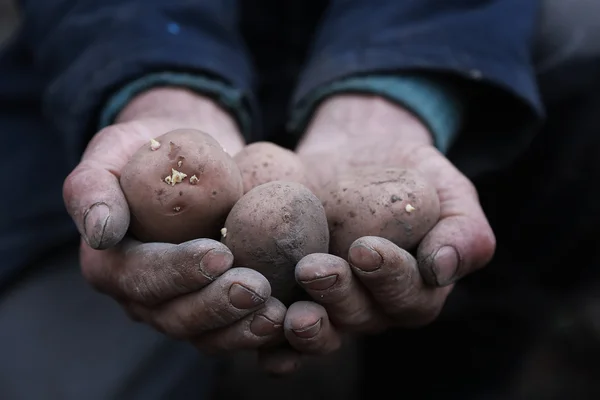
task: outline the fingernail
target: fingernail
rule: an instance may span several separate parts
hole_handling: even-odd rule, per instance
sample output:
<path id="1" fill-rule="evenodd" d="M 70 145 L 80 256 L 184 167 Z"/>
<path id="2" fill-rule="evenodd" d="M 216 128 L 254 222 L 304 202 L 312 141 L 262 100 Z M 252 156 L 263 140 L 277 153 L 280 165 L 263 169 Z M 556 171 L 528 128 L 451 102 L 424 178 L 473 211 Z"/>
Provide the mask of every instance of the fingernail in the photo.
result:
<path id="1" fill-rule="evenodd" d="M 241 309 L 251 309 L 256 307 L 264 303 L 266 301 L 262 297 L 245 287 L 239 284 L 235 283 L 230 287 L 229 294 L 230 301 L 232 305 L 236 308 Z"/>
<path id="2" fill-rule="evenodd" d="M 380 268 L 383 262 L 383 260 L 381 256 L 378 252 L 371 248 L 363 245 L 356 245 L 358 246 L 351 247 L 349 251 L 349 262 L 355 267 L 366 272 L 372 272 Z"/>
<path id="3" fill-rule="evenodd" d="M 338 279 L 338 275 L 332 275 L 310 280 L 304 280 L 300 281 L 303 285 L 312 290 L 325 290 L 331 287 L 336 283 Z"/>
<path id="4" fill-rule="evenodd" d="M 83 223 L 84 227 L 84 238 L 90 247 L 97 249 L 101 247 L 104 236 L 106 226 L 110 217 L 110 210 L 106 204 L 102 203 L 96 203 L 89 208 L 84 214 L 84 219 Z"/>
<path id="5" fill-rule="evenodd" d="M 233 259 L 233 255 L 229 252 L 214 249 L 208 251 L 201 259 L 198 267 L 200 272 L 208 279 L 213 280 L 224 272 L 232 265 Z"/>
<path id="6" fill-rule="evenodd" d="M 458 254 L 453 246 L 444 246 L 436 252 L 433 258 L 432 269 L 438 286 L 445 286 L 454 282 L 458 268 L 459 262 Z"/>
<path id="7" fill-rule="evenodd" d="M 318 334 L 321 328 L 322 320 L 323 319 L 319 319 L 318 321 L 313 324 L 309 326 L 304 328 L 294 329 L 292 330 L 297 337 L 304 339 L 308 339 L 312 338 Z"/>
<path id="8" fill-rule="evenodd" d="M 281 324 L 277 324 L 273 321 L 263 315 L 256 314 L 253 319 L 250 326 L 250 330 L 257 336 L 266 336 L 271 335 L 276 332 L 280 327 L 281 329 Z"/>

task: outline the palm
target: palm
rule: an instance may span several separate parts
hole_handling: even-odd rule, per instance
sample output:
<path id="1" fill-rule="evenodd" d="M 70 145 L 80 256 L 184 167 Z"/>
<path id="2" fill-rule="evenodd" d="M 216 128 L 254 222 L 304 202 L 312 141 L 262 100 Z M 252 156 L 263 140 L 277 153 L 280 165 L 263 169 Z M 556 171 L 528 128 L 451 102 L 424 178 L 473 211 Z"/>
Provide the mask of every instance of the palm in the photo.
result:
<path id="1" fill-rule="evenodd" d="M 462 275 L 481 267 L 489 261 L 494 251 L 495 239 L 479 204 L 476 190 L 470 181 L 461 173 L 427 140 L 408 142 L 399 141 L 395 132 L 389 133 L 377 134 L 377 141 L 367 134 L 347 141 L 342 145 L 336 144 L 316 152 L 299 153 L 311 167 L 315 181 L 325 185 L 338 177 L 340 173 L 349 168 L 374 167 L 387 167 L 413 169 L 422 174 L 437 191 L 440 202 L 440 221 L 420 244 L 417 256 L 420 261 L 419 265 L 426 281 L 434 285 L 444 285 L 450 283 Z M 452 246 L 458 254 L 446 256 L 446 260 L 434 260 L 437 250 L 444 246 Z M 448 277 L 437 276 L 440 269 L 446 270 Z"/>
<path id="2" fill-rule="evenodd" d="M 89 164 L 90 168 L 94 169 L 98 167 L 94 158 L 88 158 L 87 155 L 92 154 L 103 154 L 102 162 L 103 168 L 107 169 L 112 173 L 118 176 L 120 171 L 126 164 L 133 154 L 143 145 L 147 143 L 152 139 L 178 127 L 174 121 L 156 120 L 147 119 L 149 120 L 123 123 L 114 125 L 97 133 L 92 139 L 83 155 L 82 166 Z"/>

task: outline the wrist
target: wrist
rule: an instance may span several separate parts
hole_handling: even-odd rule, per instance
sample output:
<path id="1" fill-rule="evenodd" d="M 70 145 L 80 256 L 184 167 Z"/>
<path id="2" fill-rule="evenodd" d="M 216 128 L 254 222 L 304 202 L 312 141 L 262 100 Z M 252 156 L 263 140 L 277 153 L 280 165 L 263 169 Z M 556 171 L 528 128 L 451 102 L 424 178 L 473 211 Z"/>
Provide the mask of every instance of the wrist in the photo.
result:
<path id="1" fill-rule="evenodd" d="M 116 116 L 115 123 L 124 123 L 142 120 L 152 120 L 171 121 L 166 125 L 174 127 L 171 129 L 187 128 L 200 130 L 210 134 L 225 147 L 230 154 L 235 154 L 244 147 L 245 141 L 237 123 L 232 115 L 211 99 L 184 88 L 168 87 L 157 87 L 146 91 L 134 97 Z"/>
<path id="2" fill-rule="evenodd" d="M 342 94 L 328 97 L 317 109 L 295 151 L 306 163 L 316 185 L 321 188 L 349 168 L 374 167 L 404 167 L 402 161 L 425 148 L 434 149 L 432 136 L 425 125 L 413 114 L 401 107 L 380 97 L 369 95 Z"/>
<path id="3" fill-rule="evenodd" d="M 315 109 L 324 100 L 332 96 L 343 94 L 359 94 L 375 96 L 389 101 L 416 116 L 427 128 L 431 134 L 436 148 L 443 153 L 447 152 L 452 145 L 461 128 L 464 115 L 464 97 L 453 81 L 441 75 L 432 75 L 415 72 L 411 73 L 385 74 L 385 73 L 352 76 L 335 81 L 312 90 L 309 94 L 296 102 L 292 110 L 288 127 L 292 134 L 303 132 Z"/>
<path id="4" fill-rule="evenodd" d="M 410 111 L 381 97 L 372 95 L 340 94 L 331 97 L 324 101 L 316 110 L 308 126 L 297 147 L 297 153 L 302 154 L 311 154 L 327 152 L 327 150 L 354 147 L 356 151 L 368 151 L 372 153 L 375 148 L 381 147 L 385 154 L 394 153 L 398 150 L 426 145 L 433 146 L 433 137 L 425 124 Z"/>

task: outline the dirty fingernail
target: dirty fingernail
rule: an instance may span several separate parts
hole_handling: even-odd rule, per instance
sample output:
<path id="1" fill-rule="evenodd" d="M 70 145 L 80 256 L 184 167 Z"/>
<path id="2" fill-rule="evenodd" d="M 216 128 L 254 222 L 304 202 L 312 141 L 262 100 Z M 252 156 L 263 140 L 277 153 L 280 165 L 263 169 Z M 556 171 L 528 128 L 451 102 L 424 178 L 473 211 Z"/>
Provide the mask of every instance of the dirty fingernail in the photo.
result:
<path id="1" fill-rule="evenodd" d="M 378 252 L 371 248 L 363 245 L 356 245 L 358 246 L 351 247 L 349 251 L 349 260 L 350 264 L 357 268 L 366 272 L 372 272 L 380 268 L 383 262 L 383 260 L 381 256 Z"/>
<path id="2" fill-rule="evenodd" d="M 297 337 L 304 339 L 308 339 L 312 338 L 318 334 L 321 328 L 322 320 L 323 319 L 319 319 L 318 321 L 311 325 L 303 328 L 295 329 L 292 330 Z"/>
<path id="3" fill-rule="evenodd" d="M 457 273 L 459 262 L 458 254 L 452 246 L 444 246 L 437 251 L 433 258 L 432 269 L 438 286 L 445 286 L 454 282 Z"/>
<path id="4" fill-rule="evenodd" d="M 266 336 L 271 335 L 276 332 L 280 327 L 281 329 L 281 324 L 278 324 L 263 315 L 256 314 L 253 319 L 250 326 L 250 330 L 257 336 Z"/>
<path id="5" fill-rule="evenodd" d="M 110 210 L 106 204 L 102 203 L 98 203 L 93 205 L 85 212 L 83 224 L 84 226 L 84 238 L 90 247 L 97 249 L 101 247 L 107 223 L 110 217 Z"/>
<path id="6" fill-rule="evenodd" d="M 233 306 L 239 309 L 251 309 L 259 306 L 265 302 L 263 298 L 254 292 L 243 286 L 239 284 L 235 283 L 230 287 L 229 294 L 230 301 Z"/>
<path id="7" fill-rule="evenodd" d="M 233 255 L 229 252 L 224 251 L 220 250 L 210 250 L 204 255 L 200 261 L 199 265 L 199 269 L 202 274 L 209 279 L 213 280 L 224 273 L 225 271 L 229 269 L 233 262 Z"/>
<path id="8" fill-rule="evenodd" d="M 301 280 L 302 285 L 303 285 L 309 289 L 314 290 L 325 290 L 331 287 L 336 283 L 338 279 L 338 275 L 332 275 L 328 276 L 322 277 L 309 280 Z"/>

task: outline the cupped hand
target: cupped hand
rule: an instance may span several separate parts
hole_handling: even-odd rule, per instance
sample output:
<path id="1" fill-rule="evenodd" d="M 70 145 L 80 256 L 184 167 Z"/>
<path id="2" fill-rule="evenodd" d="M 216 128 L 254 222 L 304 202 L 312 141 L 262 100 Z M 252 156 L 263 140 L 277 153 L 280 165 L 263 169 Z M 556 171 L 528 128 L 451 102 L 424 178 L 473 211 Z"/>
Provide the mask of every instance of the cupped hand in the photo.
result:
<path id="1" fill-rule="evenodd" d="M 216 241 L 202 238 L 179 244 L 138 242 L 127 235 L 130 218 L 127 202 L 119 184 L 120 172 L 134 153 L 151 139 L 171 130 L 188 127 L 215 133 L 215 138 L 232 154 L 242 148 L 243 140 L 230 116 L 209 100 L 179 89 L 156 89 L 135 98 L 120 115 L 115 125 L 110 126 L 97 133 L 90 142 L 79 164 L 65 180 L 63 190 L 66 208 L 80 231 L 82 238 L 80 250 L 82 272 L 87 281 L 97 289 L 118 301 L 134 319 L 148 323 L 167 335 L 189 341 L 206 352 L 254 348 L 280 341 L 282 337 L 282 324 L 286 309 L 282 303 L 270 297 L 271 289 L 267 279 L 256 271 L 243 268 L 232 268 L 233 256 L 225 246 Z"/>
<path id="2" fill-rule="evenodd" d="M 377 332 L 390 327 L 414 328 L 430 323 L 438 316 L 456 281 L 486 265 L 495 251 L 495 238 L 479 202 L 477 193 L 472 183 L 435 148 L 430 134 L 425 126 L 409 112 L 380 98 L 363 96 L 345 95 L 332 98 L 321 105 L 297 150 L 308 166 L 314 166 L 314 173 L 322 185 L 332 180 L 347 167 L 392 167 L 418 170 L 436 189 L 440 200 L 440 219 L 421 241 L 414 255 L 382 237 L 363 237 L 353 243 L 345 259 L 326 254 L 314 254 L 306 257 L 297 265 L 296 276 L 298 282 L 312 298 L 313 302 L 300 302 L 289 306 L 284 325 L 286 338 L 299 353 L 326 354 L 339 348 L 343 332 Z"/>

